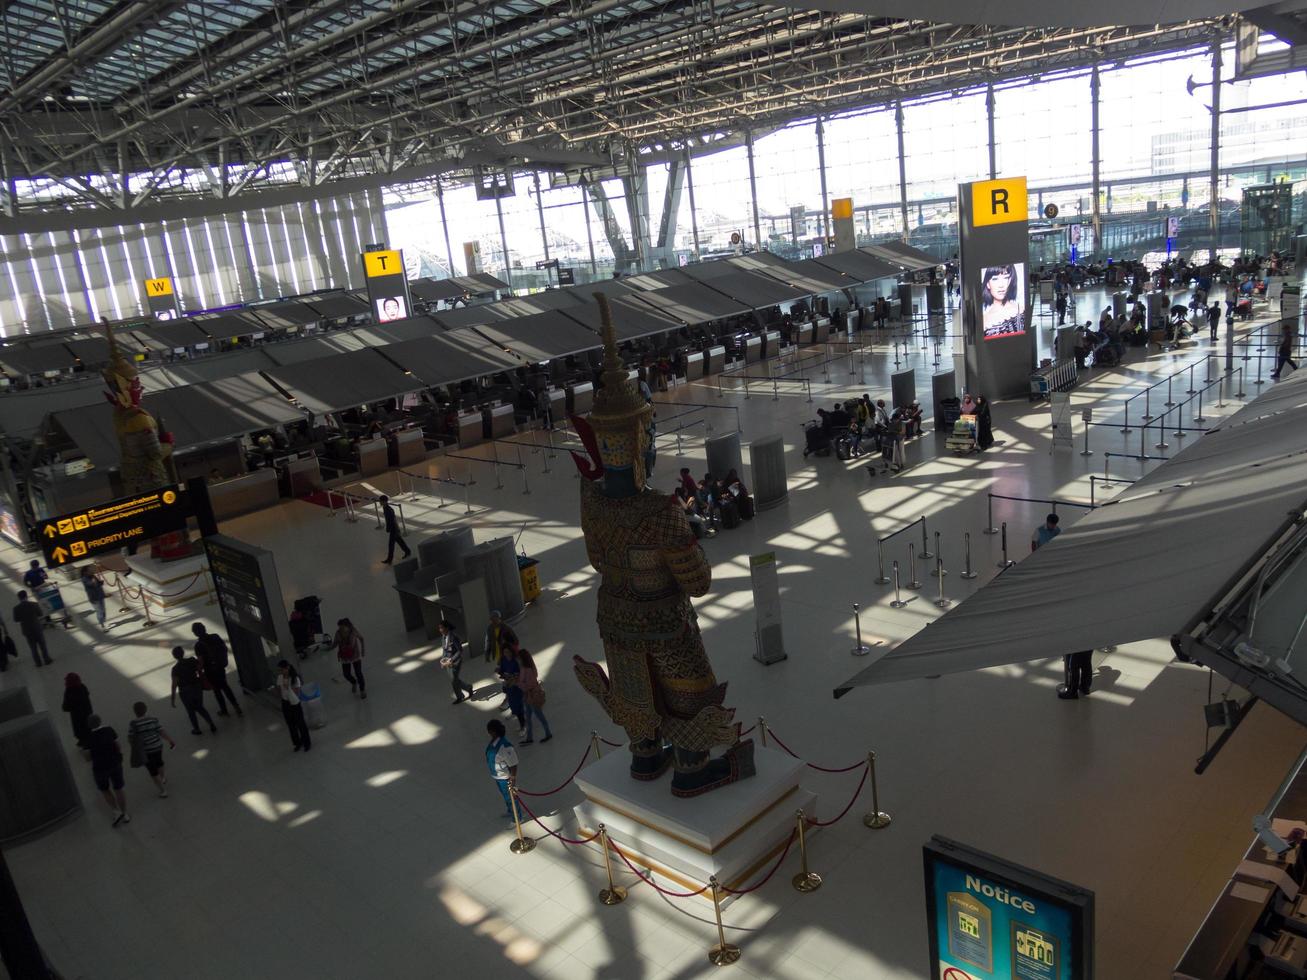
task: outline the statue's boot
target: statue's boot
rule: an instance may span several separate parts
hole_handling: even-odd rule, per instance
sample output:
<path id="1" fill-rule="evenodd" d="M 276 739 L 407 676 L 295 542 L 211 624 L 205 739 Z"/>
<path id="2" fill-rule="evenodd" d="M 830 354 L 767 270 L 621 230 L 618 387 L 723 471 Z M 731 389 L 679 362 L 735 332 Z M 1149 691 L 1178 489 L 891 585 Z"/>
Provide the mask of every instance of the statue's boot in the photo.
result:
<path id="1" fill-rule="evenodd" d="M 665 772 L 672 760 L 672 751 L 663 745 L 661 737 L 632 743 L 631 748 L 632 753 L 630 771 L 633 778 L 647 781 L 656 780 Z"/>
<path id="2" fill-rule="evenodd" d="M 756 773 L 754 761 L 754 742 L 750 739 L 735 744 L 718 757 L 711 758 L 707 751 L 694 751 L 673 746 L 675 770 L 672 781 L 672 793 L 679 797 L 692 797 L 752 776 Z"/>

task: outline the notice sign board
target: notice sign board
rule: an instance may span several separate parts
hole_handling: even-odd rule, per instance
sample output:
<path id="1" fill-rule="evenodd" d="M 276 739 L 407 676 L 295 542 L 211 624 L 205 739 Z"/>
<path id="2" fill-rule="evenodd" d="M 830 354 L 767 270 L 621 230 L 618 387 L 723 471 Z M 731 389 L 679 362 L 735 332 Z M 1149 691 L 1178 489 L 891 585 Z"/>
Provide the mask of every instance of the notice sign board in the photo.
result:
<path id="1" fill-rule="evenodd" d="M 212 578 L 225 619 L 274 644 L 278 642 L 278 620 L 274 620 L 272 604 L 269 598 L 269 580 L 260 558 L 271 553 L 223 535 L 211 535 L 203 539 Z M 282 602 L 279 594 L 276 607 L 281 608 Z"/>
<path id="2" fill-rule="evenodd" d="M 185 492 L 173 485 L 38 522 L 36 532 L 48 564 L 54 566 L 116 550 L 133 542 L 139 543 L 164 534 L 183 529 L 192 513 L 189 498 Z"/>
<path id="3" fill-rule="evenodd" d="M 167 320 L 176 319 L 179 314 L 178 299 L 174 288 L 173 281 L 170 277 L 145 279 L 143 283 L 147 301 L 147 308 L 158 320 Z"/>
<path id="4" fill-rule="evenodd" d="M 1094 893 L 935 835 L 923 849 L 932 980 L 1092 980 L 1092 962 Z"/>
<path id="5" fill-rule="evenodd" d="M 404 319 L 411 315 L 412 309 L 402 251 L 384 250 L 364 251 L 362 258 L 370 305 L 375 322 L 384 323 Z"/>

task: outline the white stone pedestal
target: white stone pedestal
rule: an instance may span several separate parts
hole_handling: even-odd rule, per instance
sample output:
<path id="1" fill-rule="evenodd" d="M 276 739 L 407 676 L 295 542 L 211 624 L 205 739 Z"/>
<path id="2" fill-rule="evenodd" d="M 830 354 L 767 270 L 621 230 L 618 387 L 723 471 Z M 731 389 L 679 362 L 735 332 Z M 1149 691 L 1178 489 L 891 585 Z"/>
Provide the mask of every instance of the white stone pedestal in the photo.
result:
<path id="1" fill-rule="evenodd" d="M 124 581 L 133 588 L 144 586 L 144 597 L 151 610 L 164 611 L 208 596 L 210 592 L 207 556 L 202 552 L 191 557 L 164 562 L 153 559 L 147 554 L 127 555 L 125 560 L 132 573 Z M 129 608 L 137 604 L 129 602 Z"/>
<path id="2" fill-rule="evenodd" d="M 629 776 L 629 754 L 618 750 L 582 770 L 574 780 L 587 799 L 574 810 L 583 833 L 590 834 L 602 821 L 612 839 L 635 865 L 647 868 L 674 890 L 700 889 L 713 874 L 726 887 L 739 888 L 751 883 L 780 854 L 796 824 L 796 809 L 813 814 L 816 795 L 799 784 L 805 765 L 778 751 L 755 746 L 756 776 L 688 800 L 672 795 L 670 772 L 655 782 L 642 782 Z M 711 902 L 710 892 L 702 897 Z"/>

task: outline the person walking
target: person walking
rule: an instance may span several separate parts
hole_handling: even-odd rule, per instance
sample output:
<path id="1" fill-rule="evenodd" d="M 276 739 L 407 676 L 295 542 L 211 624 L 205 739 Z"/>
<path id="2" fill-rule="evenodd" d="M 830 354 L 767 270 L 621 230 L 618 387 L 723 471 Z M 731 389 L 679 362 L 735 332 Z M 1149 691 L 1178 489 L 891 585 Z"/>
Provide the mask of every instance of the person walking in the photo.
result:
<path id="1" fill-rule="evenodd" d="M 1058 326 L 1064 326 L 1068 305 L 1068 299 L 1066 291 L 1059 289 L 1055 301 L 1055 308 L 1058 318 Z"/>
<path id="2" fill-rule="evenodd" d="M 171 749 L 176 749 L 176 743 L 162 727 L 158 719 L 147 714 L 147 705 L 139 700 L 133 704 L 134 719 L 130 721 L 128 735 L 132 748 L 134 761 L 138 752 L 142 758 L 142 763 L 157 787 L 159 798 L 168 798 L 167 781 L 164 766 L 162 749 L 165 739 Z"/>
<path id="3" fill-rule="evenodd" d="M 1061 530 L 1059 526 L 1059 516 L 1055 513 L 1049 513 L 1044 524 L 1036 528 L 1031 543 L 1032 552 L 1036 550 L 1049 542 L 1059 534 Z"/>
<path id="4" fill-rule="evenodd" d="M 361 699 L 367 699 L 366 686 L 362 665 L 364 654 L 364 639 L 348 618 L 343 618 L 338 621 L 338 628 L 335 635 L 337 654 L 343 675 L 350 685 L 352 694 L 357 691 Z"/>
<path id="5" fill-rule="evenodd" d="M 69 714 L 73 732 L 78 746 L 84 750 L 89 748 L 89 738 L 91 731 L 88 719 L 94 714 L 88 689 L 78 674 L 69 672 L 65 678 L 65 690 L 61 709 Z"/>
<path id="6" fill-rule="evenodd" d="M 442 619 L 438 627 L 442 640 L 442 656 L 439 664 L 450 673 L 450 681 L 455 698 L 452 704 L 459 704 L 474 697 L 475 691 L 473 686 L 461 680 L 460 673 L 463 662 L 463 644 L 455 632 L 451 623 Z"/>
<path id="7" fill-rule="evenodd" d="M 524 692 L 520 684 L 521 666 L 516 657 L 517 651 L 507 651 L 501 659 L 497 673 L 502 681 L 508 709 L 519 725 L 518 736 L 524 735 L 526 727 Z"/>
<path id="8" fill-rule="evenodd" d="M 992 431 L 992 418 L 989 400 L 983 395 L 978 395 L 976 401 L 976 441 L 978 448 L 983 452 L 995 443 Z"/>
<path id="9" fill-rule="evenodd" d="M 499 719 L 492 719 L 486 725 L 489 741 L 485 749 L 485 755 L 488 769 L 498 788 L 504 801 L 505 808 L 504 817 L 511 819 L 515 816 L 509 786 L 515 786 L 517 777 L 519 760 L 514 745 L 507 739 L 505 725 Z"/>
<path id="10" fill-rule="evenodd" d="M 491 610 L 484 640 L 484 654 L 487 663 L 493 664 L 494 671 L 498 674 L 500 664 L 504 656 L 516 650 L 519 645 L 518 637 L 509 625 L 503 621 L 500 610 Z M 505 688 L 505 697 L 498 707 L 500 711 L 509 709 L 507 693 Z"/>
<path id="11" fill-rule="evenodd" d="M 529 650 L 523 648 L 518 651 L 517 658 L 521 668 L 518 685 L 522 692 L 525 705 L 526 723 L 526 735 L 521 744 L 525 745 L 534 743 L 533 733 L 534 721 L 537 717 L 543 726 L 544 736 L 541 740 L 542 744 L 552 739 L 552 733 L 547 719 L 542 710 L 546 700 L 545 693 L 540 683 L 537 667 Z"/>
<path id="12" fill-rule="evenodd" d="M 1296 327 L 1294 319 L 1285 319 L 1282 323 L 1282 331 L 1278 349 L 1277 365 L 1275 371 L 1269 376 L 1273 379 L 1278 380 L 1283 369 L 1286 364 L 1296 371 L 1298 363 L 1292 358 L 1296 337 Z"/>
<path id="13" fill-rule="evenodd" d="M 278 662 L 278 674 L 276 682 L 280 697 L 282 711 L 294 748 L 295 752 L 311 750 L 311 737 L 304 714 L 302 703 L 302 679 L 290 661 L 283 659 Z"/>
<path id="14" fill-rule="evenodd" d="M 26 591 L 19 591 L 17 595 L 18 603 L 13 609 L 12 618 L 19 627 L 38 667 L 52 663 L 44 636 L 45 618 L 39 605 L 30 599 Z"/>
<path id="15" fill-rule="evenodd" d="M 400 546 L 406 559 L 411 556 L 411 551 L 401 535 L 396 513 L 389 503 L 389 496 L 383 494 L 378 498 L 382 508 L 384 525 L 388 538 L 388 552 L 383 564 L 392 564 L 394 555 L 394 551 L 396 544 Z"/>
<path id="16" fill-rule="evenodd" d="M 1218 339 L 1218 330 L 1221 317 L 1221 307 L 1219 302 L 1213 302 L 1211 306 L 1207 311 L 1207 315 L 1209 326 L 1210 340 L 1214 345 Z"/>
<path id="17" fill-rule="evenodd" d="M 94 783 L 115 814 L 112 826 L 130 822 L 130 817 L 127 813 L 121 753 L 116 733 L 111 727 L 104 725 L 98 715 L 92 714 L 87 721 L 90 726 L 89 747 Z"/>
<path id="18" fill-rule="evenodd" d="M 1057 688 L 1058 699 L 1076 699 L 1082 695 L 1086 696 L 1090 693 L 1093 673 L 1092 656 L 1092 649 L 1064 655 L 1064 664 L 1065 682 Z"/>
<path id="19" fill-rule="evenodd" d="M 87 597 L 95 612 L 98 624 L 101 629 L 106 629 L 106 600 L 104 579 L 96 568 L 92 565 L 83 565 L 80 570 L 80 580 Z"/>
<path id="20" fill-rule="evenodd" d="M 178 694 L 191 723 L 191 733 L 197 735 L 202 734 L 199 725 L 199 717 L 203 718 L 209 726 L 212 734 L 217 732 L 216 725 L 203 703 L 203 686 L 199 661 L 194 657 L 188 657 L 181 646 L 175 646 L 172 651 L 175 662 L 171 672 L 171 684 L 170 705 L 175 707 Z"/>
<path id="21" fill-rule="evenodd" d="M 23 577 L 23 582 L 33 593 L 42 607 L 46 625 L 53 625 L 53 612 L 63 611 L 63 624 L 66 629 L 72 629 L 71 617 L 63 602 L 58 585 L 49 581 L 49 576 L 38 560 L 33 559 Z"/>
<path id="22" fill-rule="evenodd" d="M 197 639 L 194 648 L 205 681 L 217 701 L 219 716 L 229 716 L 225 701 L 229 701 L 238 717 L 243 717 L 243 712 L 228 681 L 227 672 L 229 661 L 227 645 L 218 634 L 208 633 L 203 623 L 193 623 L 192 630 Z"/>

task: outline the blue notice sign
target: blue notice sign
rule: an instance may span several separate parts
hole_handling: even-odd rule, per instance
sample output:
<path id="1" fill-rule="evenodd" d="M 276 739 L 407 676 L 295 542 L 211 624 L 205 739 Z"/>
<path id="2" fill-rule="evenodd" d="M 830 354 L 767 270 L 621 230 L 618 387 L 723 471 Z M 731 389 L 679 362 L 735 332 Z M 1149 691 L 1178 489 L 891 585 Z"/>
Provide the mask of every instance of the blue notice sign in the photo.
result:
<path id="1" fill-rule="evenodd" d="M 923 848 L 932 976 L 936 980 L 1092 980 L 1093 893 L 937 836 Z"/>

